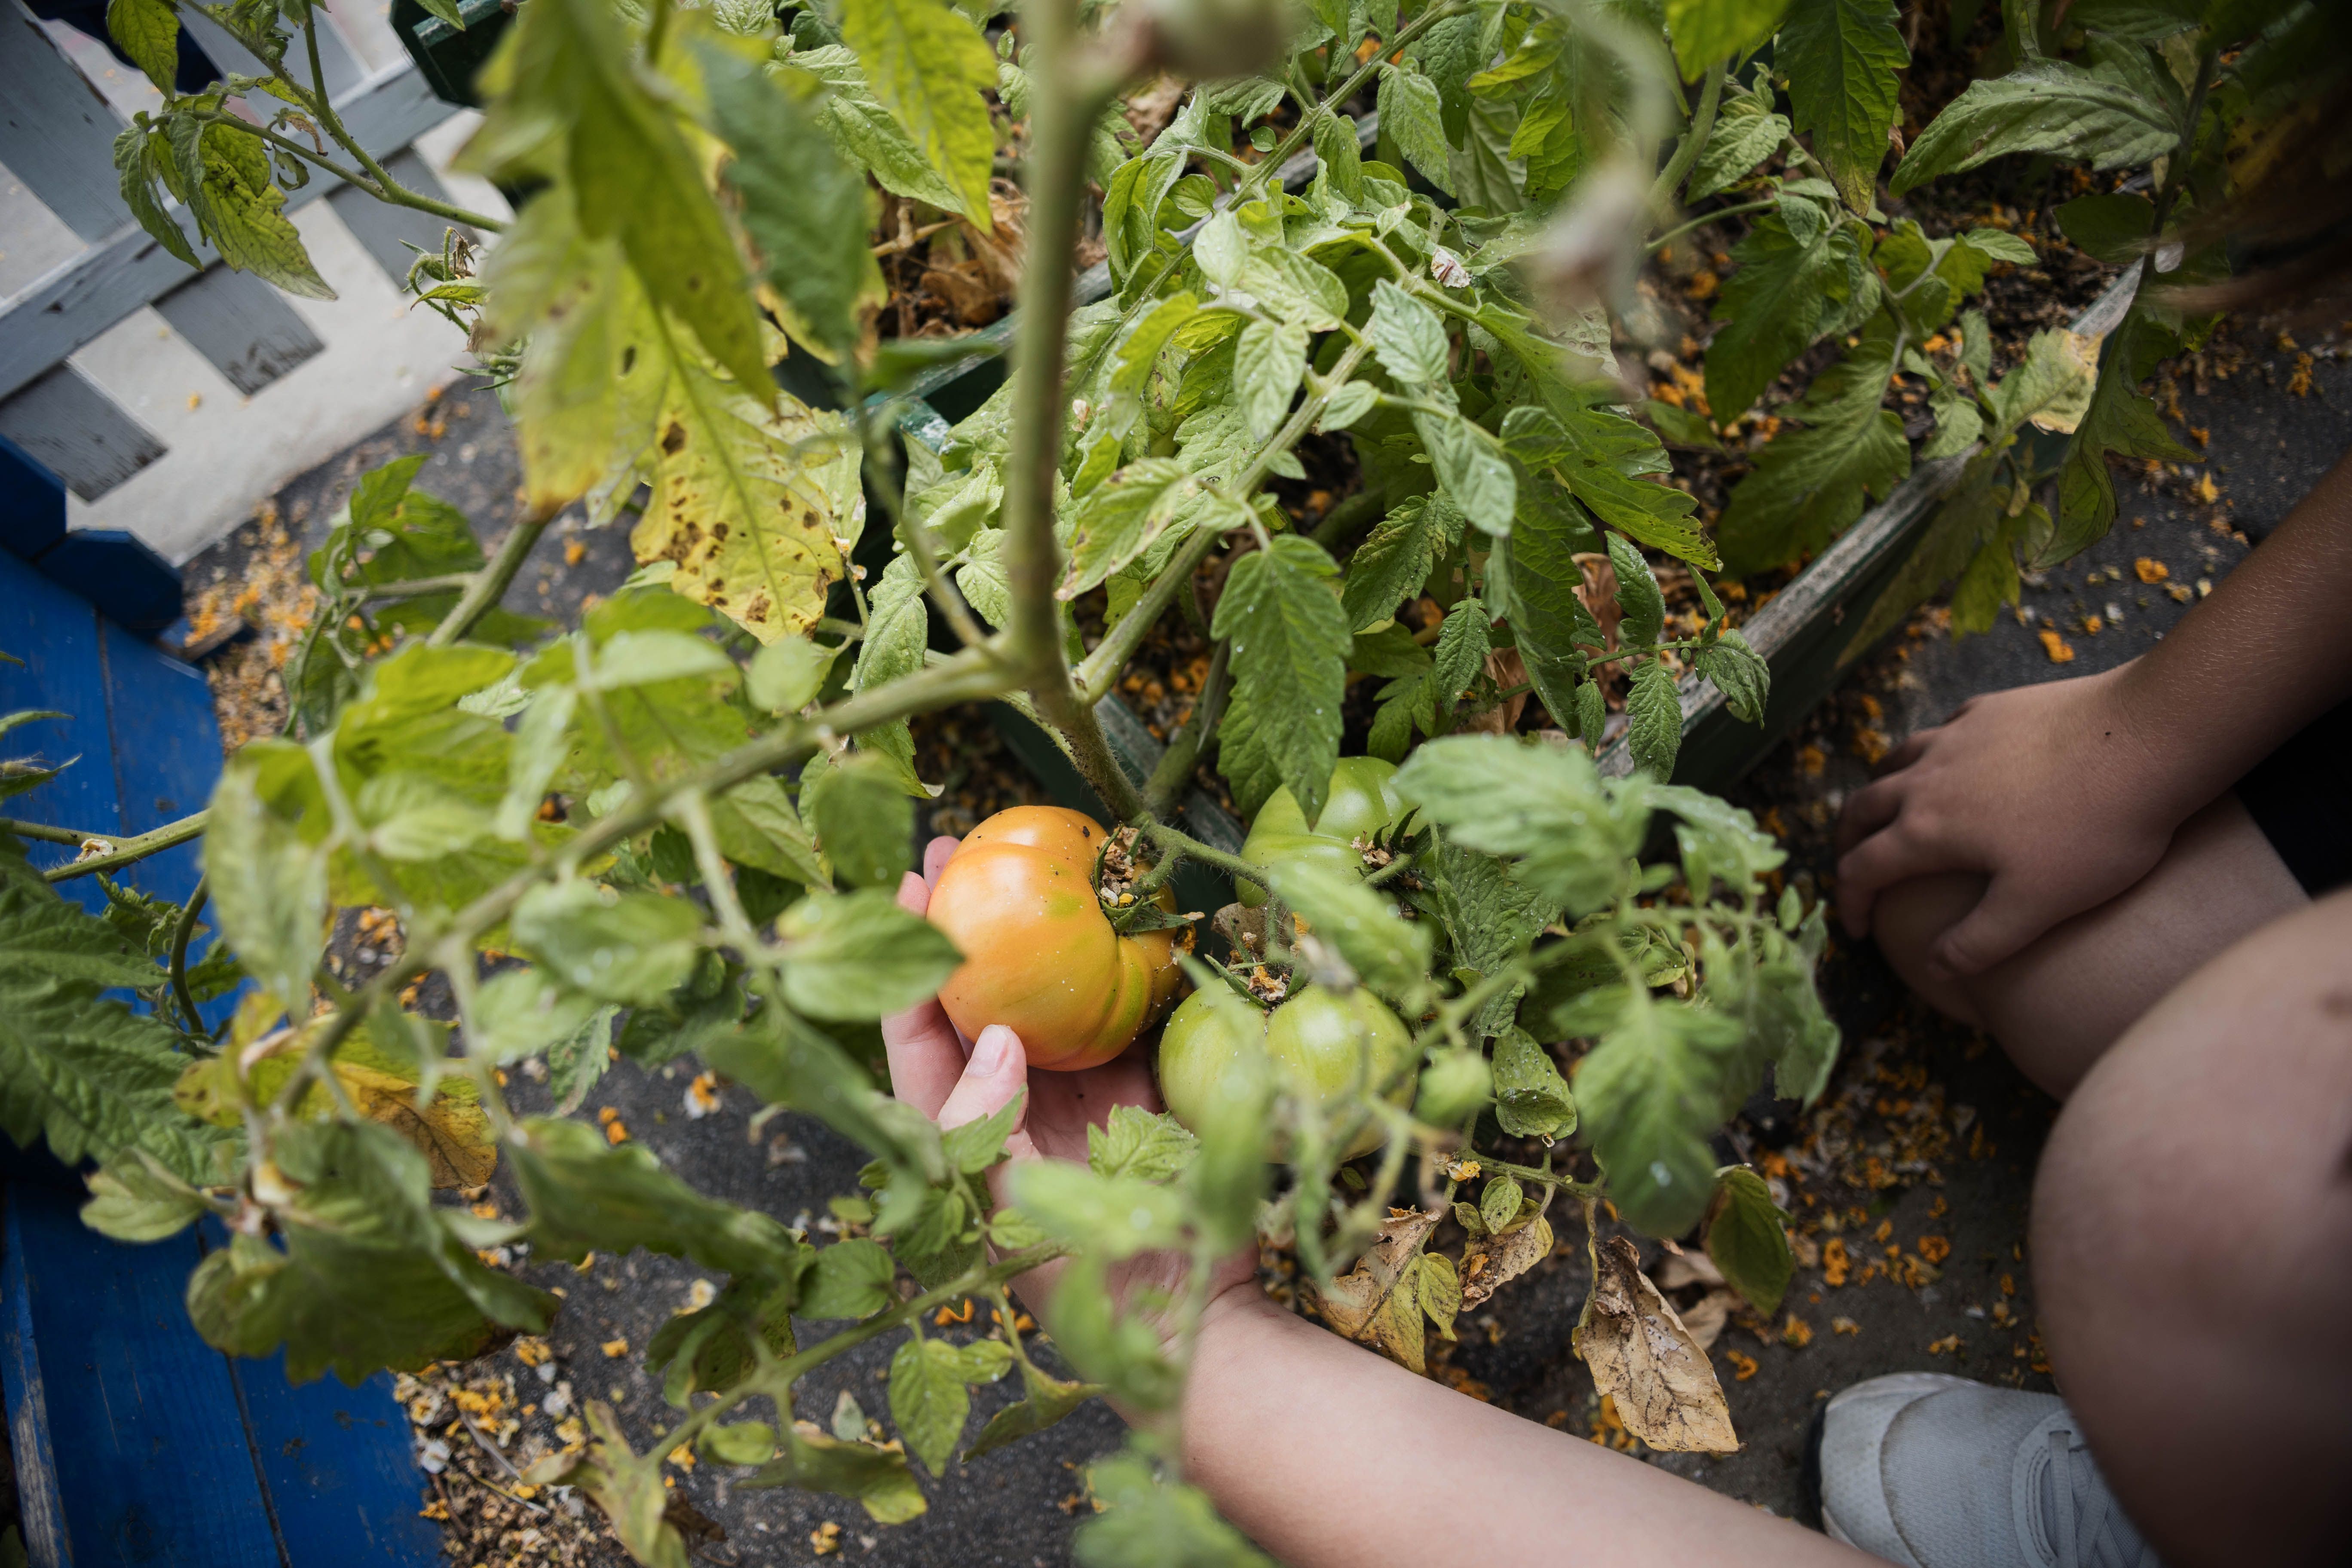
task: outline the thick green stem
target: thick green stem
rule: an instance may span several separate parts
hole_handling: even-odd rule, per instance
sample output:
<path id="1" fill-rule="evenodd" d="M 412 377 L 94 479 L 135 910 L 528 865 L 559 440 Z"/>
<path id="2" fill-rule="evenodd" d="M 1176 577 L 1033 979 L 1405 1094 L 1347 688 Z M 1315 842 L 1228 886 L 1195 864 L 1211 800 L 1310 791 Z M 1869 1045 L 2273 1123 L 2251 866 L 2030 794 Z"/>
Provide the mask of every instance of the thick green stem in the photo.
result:
<path id="1" fill-rule="evenodd" d="M 103 842 L 112 842 L 107 836 L 87 834 L 72 829 L 0 817 L 0 830 L 18 837 L 77 847 L 95 837 Z"/>
<path id="2" fill-rule="evenodd" d="M 1078 38 L 1074 0 L 1039 0 L 1023 9 L 1021 22 L 1033 81 L 1027 240 L 1030 259 L 1021 281 L 1014 355 L 1012 430 L 1003 506 L 1008 581 L 1013 602 L 1011 640 L 1017 663 L 1035 685 L 1066 685 L 1056 589 L 1060 553 L 1054 531 L 1053 486 L 1059 466 L 1065 429 L 1065 354 L 1074 282 L 1069 262 L 1078 240 L 1085 178 L 1084 151 L 1096 105 L 1072 93 Z"/>
<path id="3" fill-rule="evenodd" d="M 187 981 L 187 952 L 197 921 L 208 900 L 207 879 L 202 875 L 175 923 L 170 954 L 169 978 L 173 994 L 192 1033 L 203 1033 L 205 1029 Z"/>
<path id="4" fill-rule="evenodd" d="M 1672 157 L 1657 177 L 1649 193 L 1649 208 L 1660 218 L 1672 212 L 1675 195 L 1707 140 L 1716 119 L 1729 60 L 1725 60 L 1706 68 L 1701 97 L 1689 127 Z"/>
<path id="5" fill-rule="evenodd" d="M 1229 645 L 1223 641 L 1216 643 L 1202 689 L 1183 727 L 1172 740 L 1144 789 L 1146 806 L 1156 818 L 1167 816 L 1173 808 L 1197 764 L 1207 737 L 1213 733 L 1220 720 L 1230 686 Z"/>
<path id="6" fill-rule="evenodd" d="M 409 579 L 364 587 L 362 595 L 363 602 L 386 601 L 425 596 L 448 592 L 462 592 L 472 585 L 480 574 L 477 572 L 449 574 L 442 576 Z"/>
<path id="7" fill-rule="evenodd" d="M 121 840 L 108 836 L 93 836 L 98 841 L 114 844 L 111 851 L 44 871 L 44 880 L 56 883 L 95 873 L 110 871 L 191 840 L 204 833 L 209 813 L 201 811 L 138 837 Z"/>
<path id="8" fill-rule="evenodd" d="M 1172 827 L 1149 819 L 1134 823 L 1165 853 L 1177 854 L 1217 868 L 1261 889 L 1269 888 L 1265 868 L 1226 852 L 1218 850 Z"/>
<path id="9" fill-rule="evenodd" d="M 1083 54 L 1074 0 L 1037 0 L 1021 13 L 1033 81 L 1028 189 L 1028 261 L 1022 280 L 1015 353 L 1012 441 L 1003 505 L 1013 656 L 1038 712 L 1061 734 L 1076 766 L 1113 816 L 1123 820 L 1142 810 L 1142 799 L 1111 752 L 1087 696 L 1074 687 L 1064 648 L 1056 588 L 1061 557 L 1055 531 L 1053 492 L 1065 436 L 1065 348 L 1075 279 L 1069 262 L 1078 241 L 1086 186 L 1086 154 L 1096 117 L 1118 85 L 1119 74 Z"/>
<path id="10" fill-rule="evenodd" d="M 1771 209 L 1780 205 L 1777 197 L 1758 200 L 1705 213 L 1692 218 L 1647 243 L 1646 249 L 1654 254 L 1686 234 L 1721 220 Z"/>
<path id="11" fill-rule="evenodd" d="M 497 606 L 552 518 L 545 517 L 519 520 L 501 544 L 498 553 L 482 570 L 473 574 L 459 602 L 436 627 L 427 639 L 431 647 L 447 647 L 461 639 L 481 617 Z"/>

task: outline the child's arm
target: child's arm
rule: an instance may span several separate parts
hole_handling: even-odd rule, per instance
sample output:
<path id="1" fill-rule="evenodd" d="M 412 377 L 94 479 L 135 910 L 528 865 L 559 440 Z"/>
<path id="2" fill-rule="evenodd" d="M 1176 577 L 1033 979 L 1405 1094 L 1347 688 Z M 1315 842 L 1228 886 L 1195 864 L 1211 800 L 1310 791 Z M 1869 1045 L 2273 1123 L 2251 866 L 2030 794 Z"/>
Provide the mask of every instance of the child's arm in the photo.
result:
<path id="1" fill-rule="evenodd" d="M 1470 1399 L 1279 1310 L 1250 1282 L 1220 1296 L 1200 1336 L 1182 1408 L 1184 1468 L 1225 1516 L 1290 1568 L 1423 1568 L 1447 1561 L 1491 1564 L 1739 1564 L 1743 1568 L 1822 1568 L 1875 1561 L 1796 1525 L 1629 1457 Z"/>

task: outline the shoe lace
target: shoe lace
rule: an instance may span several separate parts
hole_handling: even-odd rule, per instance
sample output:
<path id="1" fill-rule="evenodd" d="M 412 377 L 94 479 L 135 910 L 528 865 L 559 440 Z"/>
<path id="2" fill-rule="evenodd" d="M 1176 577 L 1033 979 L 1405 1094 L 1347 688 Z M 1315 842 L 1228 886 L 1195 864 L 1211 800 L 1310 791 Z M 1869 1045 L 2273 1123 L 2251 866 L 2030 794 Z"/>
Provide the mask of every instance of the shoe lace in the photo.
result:
<path id="1" fill-rule="evenodd" d="M 2086 1447 L 2082 1447 L 2079 1436 L 2062 1427 L 2049 1432 L 2050 1479 L 2053 1499 L 2052 1543 L 2057 1552 L 2057 1568 L 2163 1568 L 2159 1562 L 2119 1509 Z"/>

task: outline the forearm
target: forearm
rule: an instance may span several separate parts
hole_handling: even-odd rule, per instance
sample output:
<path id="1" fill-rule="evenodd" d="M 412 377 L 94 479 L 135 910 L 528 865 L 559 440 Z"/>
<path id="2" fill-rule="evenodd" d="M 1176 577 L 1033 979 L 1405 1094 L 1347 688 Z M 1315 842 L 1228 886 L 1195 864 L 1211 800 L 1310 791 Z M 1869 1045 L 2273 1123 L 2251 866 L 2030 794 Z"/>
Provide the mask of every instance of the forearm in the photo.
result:
<path id="1" fill-rule="evenodd" d="M 2352 598 L 2352 454 L 2333 468 L 2272 534 L 2156 647 L 2116 673 L 2116 694 L 2125 720 L 2158 766 L 2166 809 L 2182 817 L 2213 800 L 2272 750 L 2311 721 L 2352 696 L 2352 619 L 2343 609 Z"/>
<path id="2" fill-rule="evenodd" d="M 1289 1568 L 1373 1568 L 1457 1559 L 1492 1564 L 1729 1563 L 1748 1568 L 1801 1568 L 1869 1561 L 1822 1537 L 1611 1450 L 1471 1400 L 1276 1309 L 1252 1288 L 1228 1292 L 1203 1327 L 1183 1405 L 1185 1471 L 1227 1517 Z"/>

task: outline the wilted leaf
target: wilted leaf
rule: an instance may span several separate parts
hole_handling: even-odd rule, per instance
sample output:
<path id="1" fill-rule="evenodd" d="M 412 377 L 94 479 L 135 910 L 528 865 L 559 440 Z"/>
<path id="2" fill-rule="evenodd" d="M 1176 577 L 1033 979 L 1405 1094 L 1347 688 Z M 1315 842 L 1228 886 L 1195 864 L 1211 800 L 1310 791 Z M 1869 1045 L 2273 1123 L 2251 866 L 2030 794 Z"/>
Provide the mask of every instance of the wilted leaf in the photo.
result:
<path id="1" fill-rule="evenodd" d="M 1550 1253 L 1555 1237 L 1547 1219 L 1539 1215 L 1507 1234 L 1475 1238 L 1465 1250 L 1459 1272 L 1462 1310 L 1471 1310 L 1489 1299 L 1501 1286 L 1525 1273 Z"/>
<path id="2" fill-rule="evenodd" d="M 1637 1249 L 1623 1237 L 1612 1237 L 1598 1249 L 1599 1268 L 1583 1318 L 1573 1336 L 1574 1347 L 1591 1370 L 1597 1390 L 1612 1398 L 1627 1429 L 1655 1450 L 1730 1454 L 1739 1448 L 1719 1384 L 1706 1353 L 1672 1307 L 1640 1269 Z"/>
<path id="3" fill-rule="evenodd" d="M 1423 1211 L 1419 1208 L 1391 1208 L 1381 1226 L 1381 1235 L 1349 1273 L 1315 1289 L 1315 1307 L 1327 1322 L 1352 1340 L 1370 1340 L 1376 1331 L 1376 1321 L 1391 1296 L 1402 1288 L 1418 1302 L 1418 1293 L 1413 1293 L 1413 1258 L 1443 1216 L 1441 1211 Z"/>

